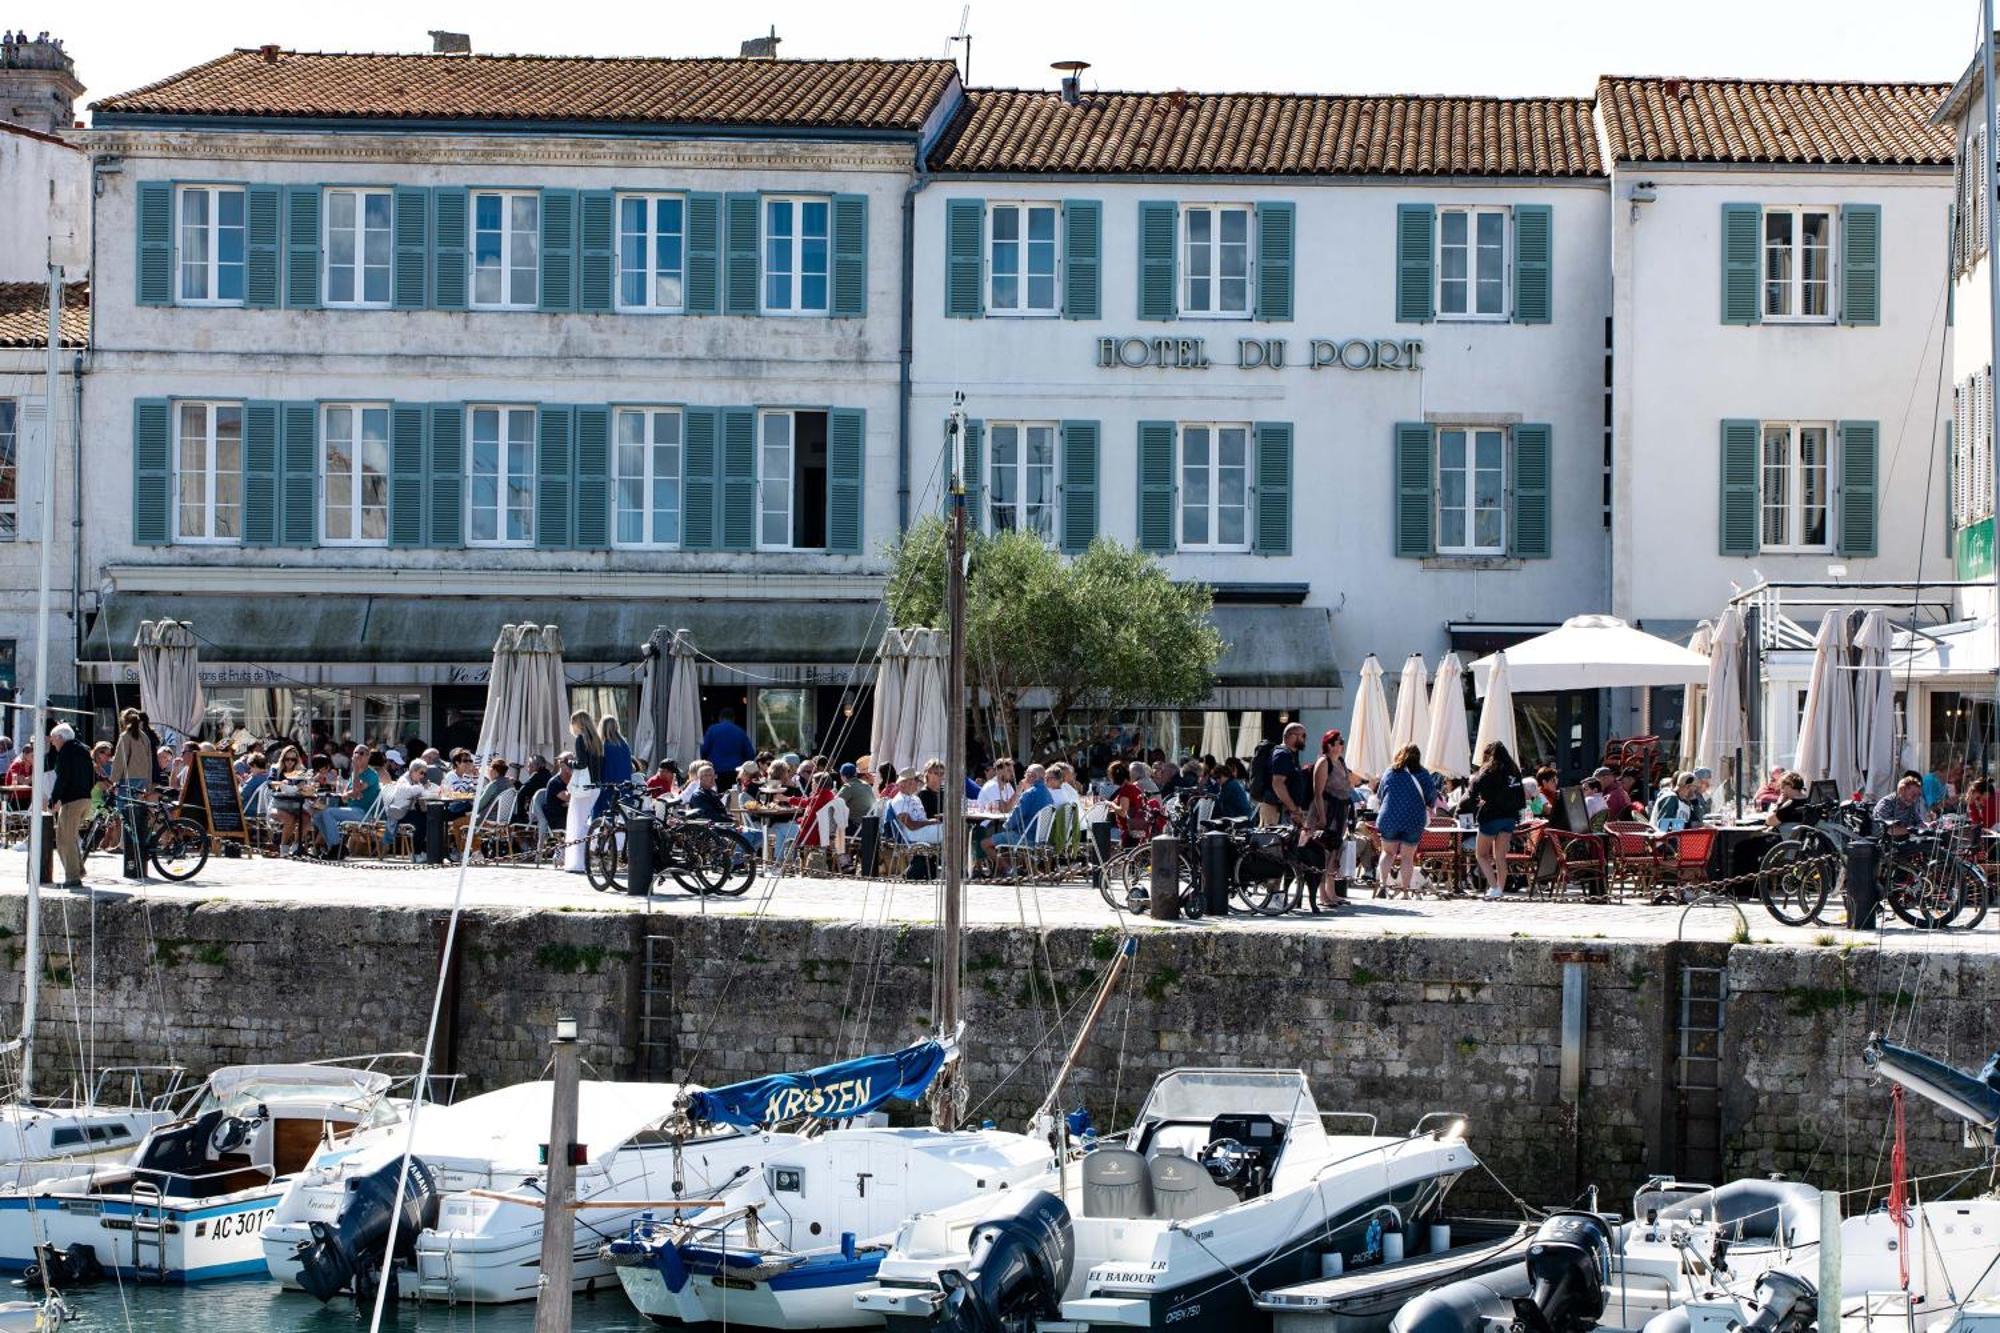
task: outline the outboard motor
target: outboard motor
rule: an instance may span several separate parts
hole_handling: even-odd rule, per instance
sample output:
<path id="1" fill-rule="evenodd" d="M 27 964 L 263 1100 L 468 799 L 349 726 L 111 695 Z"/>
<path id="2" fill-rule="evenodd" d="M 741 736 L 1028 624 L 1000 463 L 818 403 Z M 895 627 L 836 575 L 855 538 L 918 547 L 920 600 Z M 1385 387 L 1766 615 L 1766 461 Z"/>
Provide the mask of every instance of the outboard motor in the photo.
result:
<path id="1" fill-rule="evenodd" d="M 1074 1260 L 1074 1240 L 1069 1210 L 1059 1198 L 1045 1191 L 1022 1194 L 1020 1203 L 979 1223 L 971 1233 L 968 1271 L 964 1275 L 950 1269 L 939 1275 L 945 1289 L 945 1313 L 936 1328 L 954 1333 L 998 1333 L 1030 1325 L 1033 1320 L 1059 1318 L 1061 1297 L 1069 1281 Z"/>
<path id="2" fill-rule="evenodd" d="M 25 1270 L 22 1284 L 31 1290 L 39 1288 L 45 1296 L 57 1291 L 95 1284 L 105 1277 L 106 1273 L 92 1246 L 78 1241 L 61 1250 L 51 1243 L 43 1242 L 35 1246 L 36 1261 Z"/>
<path id="3" fill-rule="evenodd" d="M 300 1283 L 304 1290 L 324 1303 L 343 1290 L 351 1291 L 358 1302 L 371 1293 L 383 1268 L 394 1270 L 396 1260 L 414 1262 L 417 1232 L 436 1223 L 439 1197 L 432 1173 L 420 1159 L 411 1158 L 402 1215 L 397 1225 L 397 1253 L 393 1256 L 383 1255 L 402 1161 L 393 1159 L 374 1172 L 348 1180 L 346 1196 L 333 1222 L 311 1222 L 312 1240 L 299 1247 Z"/>
<path id="4" fill-rule="evenodd" d="M 1735 1298 L 1719 1292 L 1656 1315 L 1642 1327 L 1641 1333 L 1689 1333 L 1693 1330 L 1716 1333 L 1808 1333 L 1816 1326 L 1818 1292 L 1813 1283 L 1797 1275 L 1783 1270 L 1769 1270 L 1759 1277 L 1752 1305 L 1756 1312 L 1747 1319 Z"/>
<path id="5" fill-rule="evenodd" d="M 1544 1220 L 1530 1244 L 1525 1264 L 1510 1271 L 1500 1271 L 1445 1284 L 1410 1301 L 1394 1316 L 1389 1333 L 1481 1333 L 1495 1323 L 1526 1333 L 1577 1333 L 1592 1328 L 1603 1313 L 1612 1239 L 1607 1225 L 1597 1214 L 1561 1211 Z"/>

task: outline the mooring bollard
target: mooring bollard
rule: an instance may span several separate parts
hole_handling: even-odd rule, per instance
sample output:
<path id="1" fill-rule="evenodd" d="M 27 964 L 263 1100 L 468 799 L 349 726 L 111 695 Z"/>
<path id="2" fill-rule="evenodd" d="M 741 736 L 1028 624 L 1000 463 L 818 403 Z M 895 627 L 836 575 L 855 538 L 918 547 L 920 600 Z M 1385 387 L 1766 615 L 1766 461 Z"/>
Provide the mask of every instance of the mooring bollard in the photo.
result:
<path id="1" fill-rule="evenodd" d="M 1180 914 L 1179 893 L 1179 868 L 1180 848 L 1179 839 L 1169 833 L 1153 837 L 1150 844 L 1151 874 L 1149 889 L 1151 918 L 1158 920 L 1177 920 Z"/>

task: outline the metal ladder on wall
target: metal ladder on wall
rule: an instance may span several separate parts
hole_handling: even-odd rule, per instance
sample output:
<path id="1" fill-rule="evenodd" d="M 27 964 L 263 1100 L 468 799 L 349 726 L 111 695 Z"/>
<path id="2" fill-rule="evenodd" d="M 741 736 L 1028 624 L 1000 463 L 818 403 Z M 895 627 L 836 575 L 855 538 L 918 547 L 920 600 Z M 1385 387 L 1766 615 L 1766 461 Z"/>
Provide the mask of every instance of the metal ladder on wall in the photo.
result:
<path id="1" fill-rule="evenodd" d="M 648 935 L 644 941 L 644 953 L 640 985 L 640 1026 L 638 1036 L 638 1076 L 641 1080 L 662 1081 L 671 1078 L 675 1057 L 673 938 L 668 936 Z"/>
<path id="2" fill-rule="evenodd" d="M 166 1229 L 162 1192 L 156 1184 L 148 1181 L 134 1181 L 131 1186 L 131 1266 L 138 1280 L 150 1278 L 164 1284 L 167 1272 Z M 151 1251 L 152 1264 L 149 1269 L 144 1257 L 147 1250 Z"/>
<path id="3" fill-rule="evenodd" d="M 1721 1075 L 1724 1039 L 1723 1030 L 1728 987 L 1726 967 L 1683 966 L 1681 970 L 1675 1093 L 1680 1153 L 1678 1172 L 1683 1179 L 1710 1180 L 1720 1178 L 1723 1166 L 1722 1101 Z"/>

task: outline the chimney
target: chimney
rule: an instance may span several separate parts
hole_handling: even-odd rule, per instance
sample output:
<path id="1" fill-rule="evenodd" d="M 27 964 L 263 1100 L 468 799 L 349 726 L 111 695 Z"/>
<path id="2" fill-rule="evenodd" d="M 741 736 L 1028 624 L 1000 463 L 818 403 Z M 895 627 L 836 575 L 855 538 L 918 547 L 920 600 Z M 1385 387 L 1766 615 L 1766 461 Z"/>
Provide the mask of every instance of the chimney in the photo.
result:
<path id="1" fill-rule="evenodd" d="M 279 44 L 268 43 L 260 46 L 259 53 L 265 63 L 269 65 L 277 64 L 281 48 Z"/>
<path id="2" fill-rule="evenodd" d="M 1684 98 L 1689 92 L 1688 82 L 1685 78 L 1674 77 L 1663 80 L 1663 93 L 1669 98 L 1678 99 Z"/>
<path id="3" fill-rule="evenodd" d="M 774 60 L 778 58 L 777 48 L 781 40 L 773 25 L 767 35 L 745 40 L 740 43 L 739 54 L 740 58 Z"/>
<path id="4" fill-rule="evenodd" d="M 1080 99 L 1080 73 L 1090 67 L 1090 62 L 1078 60 L 1063 60 L 1052 63 L 1052 68 L 1062 73 L 1060 88 L 1063 105 L 1076 106 Z"/>
<path id="5" fill-rule="evenodd" d="M 433 41 L 433 54 L 471 54 L 471 45 L 469 34 L 444 30 L 428 30 L 428 34 Z"/>

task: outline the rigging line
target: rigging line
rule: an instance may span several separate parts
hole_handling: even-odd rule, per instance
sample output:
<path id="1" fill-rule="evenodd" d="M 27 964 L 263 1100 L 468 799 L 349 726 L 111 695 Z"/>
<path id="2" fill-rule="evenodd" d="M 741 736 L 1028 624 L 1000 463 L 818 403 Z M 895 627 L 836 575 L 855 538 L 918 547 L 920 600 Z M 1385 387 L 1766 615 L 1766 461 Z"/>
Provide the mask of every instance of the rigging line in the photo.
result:
<path id="1" fill-rule="evenodd" d="M 692 1082 L 707 1052 L 709 1038 L 717 1021 L 726 1008 L 727 997 L 740 968 L 743 958 L 757 942 L 764 926 L 769 923 L 771 906 L 775 899 L 778 886 L 785 876 L 785 867 L 781 863 L 771 874 L 759 876 L 766 880 L 765 890 L 750 914 L 751 924 L 745 947 L 735 951 L 725 972 L 723 982 L 697 1035 L 694 1050 L 685 1067 L 681 1082 Z M 759 857 L 760 873 L 764 863 Z"/>
<path id="2" fill-rule="evenodd" d="M 975 1117 L 1011 1079 L 1021 1072 L 1051 1038 L 1058 1035 L 1054 1027 L 1043 1031 L 1033 1047 L 990 1088 L 984 1097 L 967 1112 L 967 1119 Z M 1095 992 L 1102 983 L 1103 977 L 1093 978 L 1097 984 L 1084 988 L 1070 1003 L 1063 1012 L 1064 1016 L 1073 1011 Z"/>
<path id="3" fill-rule="evenodd" d="M 76 1059 L 82 1067 L 81 1075 L 87 1082 L 90 1068 L 86 1063 L 85 1042 L 81 1001 L 77 984 L 73 932 L 71 928 L 69 894 L 66 890 L 60 900 L 63 931 L 68 960 L 69 984 L 73 1024 L 76 1034 Z M 54 979 L 53 969 L 43 965 L 44 973 L 52 983 Z M 36 960 L 31 960 L 30 966 L 39 965 Z M 45 957 L 48 946 L 44 943 Z M 73 1085 L 73 1095 L 77 1088 Z"/>
<path id="4" fill-rule="evenodd" d="M 1941 399 L 1945 372 L 1946 327 L 1938 314 L 1949 297 L 1953 279 L 1948 270 L 1943 291 L 1933 315 L 1933 327 L 1938 329 L 1937 351 L 1938 365 L 1934 386 L 1932 418 L 1924 494 L 1923 515 L 1920 526 L 1910 612 L 1910 627 L 1915 631 L 1922 601 L 1924 559 L 1928 548 L 1929 516 L 1934 482 L 1938 432 L 1935 405 Z M 1916 652 L 1906 654 L 1904 666 L 1905 717 L 1904 738 L 1906 742 L 1912 729 L 1909 716 Z M 1921 362 L 1913 379 L 1910 403 L 1914 403 L 1916 385 L 1921 374 Z M 1899 432 L 1898 454 L 1905 437 Z M 1956 513 L 1950 512 L 1948 518 L 1955 521 Z M 1907 424 L 1909 408 L 1906 404 L 1905 419 Z M 1946 502 L 1949 509 L 1952 501 L 1948 495 Z M 1892 456 L 1890 473 L 1895 461 Z"/>

